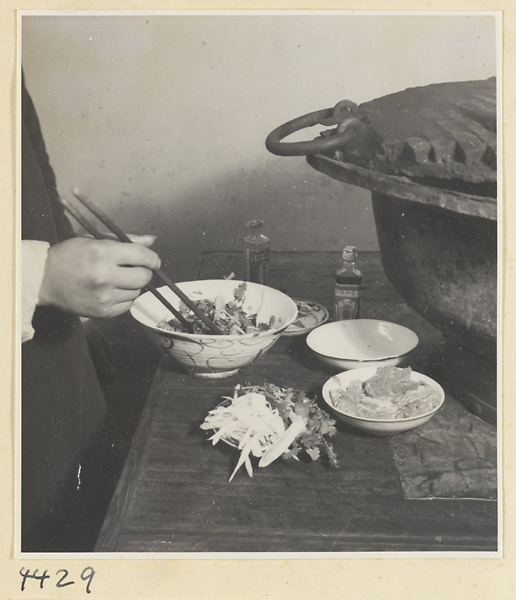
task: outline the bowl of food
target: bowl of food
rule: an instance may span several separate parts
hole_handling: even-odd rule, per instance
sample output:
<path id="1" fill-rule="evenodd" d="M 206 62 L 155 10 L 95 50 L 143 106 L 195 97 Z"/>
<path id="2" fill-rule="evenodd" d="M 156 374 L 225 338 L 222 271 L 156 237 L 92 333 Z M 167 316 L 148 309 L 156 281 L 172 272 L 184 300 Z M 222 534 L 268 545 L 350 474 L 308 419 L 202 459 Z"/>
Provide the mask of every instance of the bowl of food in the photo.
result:
<path id="1" fill-rule="evenodd" d="M 224 396 L 224 400 L 208 413 L 200 428 L 213 433 L 209 438 L 213 445 L 221 441 L 240 451 L 240 457 L 229 480 L 231 482 L 239 468 L 244 465 L 249 476 L 253 476 L 252 457 L 257 458 L 258 467 L 266 467 L 279 458 L 299 460 L 300 455 L 313 461 L 321 458 L 331 466 L 338 467 L 337 458 L 332 444 L 328 438 L 336 434 L 335 421 L 301 390 L 280 387 L 271 383 L 265 383 L 260 385 L 248 386 L 237 385 L 232 396 Z"/>
<path id="2" fill-rule="evenodd" d="M 438 383 L 426 375 L 413 371 L 410 367 L 404 368 L 385 366 L 383 367 L 370 367 L 342 372 L 330 378 L 322 388 L 323 399 L 337 417 L 346 423 L 369 434 L 381 436 L 394 435 L 417 427 L 431 419 L 443 404 L 445 397 L 444 391 Z"/>
<path id="3" fill-rule="evenodd" d="M 420 341 L 418 337 L 411 329 L 388 321 L 371 319 L 352 319 L 323 324 L 310 332 L 306 339 L 307 344 L 312 351 L 324 364 L 339 370 L 355 369 L 359 368 L 391 365 L 396 366 L 407 360 Z"/>
<path id="4" fill-rule="evenodd" d="M 297 317 L 297 307 L 293 300 L 278 290 L 260 284 L 233 280 L 203 280 L 178 283 L 180 290 L 203 311 L 206 316 L 214 322 L 221 331 L 220 335 L 212 333 L 200 319 L 166 286 L 157 289 L 173 307 L 181 313 L 186 321 L 192 325 L 194 333 L 189 333 L 175 316 L 150 292 L 146 292 L 136 299 L 130 311 L 133 318 L 143 326 L 149 337 L 156 346 L 179 362 L 191 374 L 206 378 L 221 378 L 230 376 L 262 355 L 278 340 L 282 333 Z"/>

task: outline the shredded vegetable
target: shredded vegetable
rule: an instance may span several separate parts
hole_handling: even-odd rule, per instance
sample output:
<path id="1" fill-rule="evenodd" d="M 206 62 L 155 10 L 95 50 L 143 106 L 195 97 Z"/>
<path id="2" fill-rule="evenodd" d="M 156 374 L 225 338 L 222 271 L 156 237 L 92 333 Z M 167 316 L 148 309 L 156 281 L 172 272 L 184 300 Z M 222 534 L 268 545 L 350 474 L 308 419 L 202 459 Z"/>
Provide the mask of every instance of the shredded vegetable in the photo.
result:
<path id="1" fill-rule="evenodd" d="M 242 335 L 252 333 L 257 333 L 270 330 L 274 326 L 275 317 L 271 316 L 268 322 L 257 322 L 257 313 L 250 314 L 244 308 L 246 287 L 246 283 L 242 282 L 235 289 L 231 300 L 227 301 L 221 295 L 213 300 L 207 298 L 193 301 L 202 312 L 217 325 L 224 335 Z M 178 309 L 186 321 L 193 326 L 193 333 L 197 334 L 212 333 L 209 329 L 182 301 Z M 177 318 L 160 322 L 157 326 L 164 329 L 185 332 L 185 328 Z"/>
<path id="2" fill-rule="evenodd" d="M 312 460 L 317 460 L 323 455 L 334 468 L 338 466 L 336 455 L 332 445 L 325 439 L 336 434 L 335 421 L 302 392 L 268 383 L 261 386 L 236 386 L 232 397 L 225 396 L 223 402 L 210 411 L 201 425 L 201 429 L 215 431 L 210 438 L 213 445 L 222 440 L 240 450 L 240 457 L 229 480 L 230 482 L 243 464 L 249 476 L 253 476 L 251 457 L 259 458 L 258 467 L 266 467 L 279 457 L 299 460 L 299 455 L 302 451 Z"/>

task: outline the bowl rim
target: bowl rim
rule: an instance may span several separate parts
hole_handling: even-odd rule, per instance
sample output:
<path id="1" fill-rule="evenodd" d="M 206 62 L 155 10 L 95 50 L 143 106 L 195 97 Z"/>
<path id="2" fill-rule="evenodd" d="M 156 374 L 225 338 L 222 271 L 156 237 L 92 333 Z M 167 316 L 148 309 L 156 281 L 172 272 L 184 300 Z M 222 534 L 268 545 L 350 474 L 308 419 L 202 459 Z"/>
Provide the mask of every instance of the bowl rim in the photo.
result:
<path id="1" fill-rule="evenodd" d="M 387 356 L 384 356 L 380 358 L 364 359 L 358 359 L 348 358 L 336 357 L 332 355 L 326 355 L 312 349 L 311 349 L 314 354 L 318 354 L 320 356 L 331 360 L 338 361 L 358 363 L 361 363 L 365 366 L 362 368 L 368 368 L 372 366 L 367 364 L 368 363 L 384 362 L 389 360 L 406 357 L 414 351 L 414 348 L 411 349 L 403 354 L 399 354 Z M 358 369 L 347 369 L 347 371 L 352 370 L 359 370 Z"/>
<path id="2" fill-rule="evenodd" d="M 249 339 L 262 336 L 267 336 L 281 334 L 297 317 L 298 310 L 295 301 L 289 296 L 283 292 L 275 288 L 254 282 L 248 282 L 243 280 L 231 279 L 201 279 L 177 283 L 178 286 L 185 283 L 190 284 L 209 282 L 224 282 L 226 281 L 238 284 L 243 283 L 249 284 L 273 290 L 290 301 L 295 311 L 292 317 L 288 319 L 279 327 L 267 330 L 242 334 L 230 334 L 224 335 L 209 333 L 189 333 L 176 330 L 171 330 L 150 325 L 141 321 L 134 313 L 135 305 L 139 299 L 148 294 L 152 295 L 150 291 L 145 292 L 136 298 L 129 310 L 132 317 L 141 325 L 157 333 L 172 337 L 180 338 L 191 341 L 196 341 L 210 339 L 216 340 L 222 338 L 230 340 L 236 340 Z M 168 286 L 161 286 L 157 289 L 160 291 Z"/>
<path id="3" fill-rule="evenodd" d="M 378 367 L 368 367 L 361 369 L 346 370 L 331 377 L 323 384 L 322 391 L 322 396 L 325 403 L 334 411 L 338 414 L 351 419 L 367 423 L 382 424 L 404 424 L 430 416 L 440 409 L 444 402 L 446 397 L 445 391 L 439 383 L 425 374 L 412 370 L 411 375 L 417 375 L 417 380 L 424 381 L 439 392 L 440 398 L 439 404 L 431 410 L 419 415 L 399 419 L 378 419 L 356 416 L 340 410 L 334 406 L 329 393 L 330 384 L 334 378 L 338 378 L 342 375 L 347 374 L 349 378 L 348 386 L 352 380 L 350 375 L 357 371 L 372 371 L 374 368 L 374 376 Z"/>
<path id="4" fill-rule="evenodd" d="M 353 319 L 354 322 L 372 322 L 384 324 L 398 328 L 404 329 L 414 336 L 414 342 L 412 346 L 401 354 L 397 353 L 380 355 L 374 358 L 368 358 L 364 359 L 343 356 L 336 356 L 333 354 L 327 354 L 313 347 L 310 343 L 315 337 L 317 332 L 323 328 L 328 328 L 333 325 L 344 322 L 342 321 L 333 321 L 322 324 L 312 330 L 308 335 L 306 339 L 306 342 L 309 348 L 315 353 L 321 356 L 336 360 L 341 360 L 365 363 L 391 359 L 405 356 L 414 350 L 419 345 L 419 336 L 411 329 L 403 325 L 382 319 Z"/>

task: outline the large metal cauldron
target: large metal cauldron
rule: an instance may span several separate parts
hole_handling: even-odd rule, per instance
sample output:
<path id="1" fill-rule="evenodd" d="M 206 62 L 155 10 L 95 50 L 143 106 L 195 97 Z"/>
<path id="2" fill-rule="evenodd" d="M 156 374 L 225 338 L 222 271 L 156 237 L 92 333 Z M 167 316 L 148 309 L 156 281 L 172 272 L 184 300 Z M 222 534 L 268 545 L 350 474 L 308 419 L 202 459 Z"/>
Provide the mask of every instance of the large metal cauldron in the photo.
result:
<path id="1" fill-rule="evenodd" d="M 324 155 L 318 154 L 306 157 L 312 167 L 338 180 L 371 190 L 374 213 L 383 266 L 387 276 L 406 301 L 442 332 L 447 341 L 443 349 L 443 369 L 449 389 L 476 414 L 496 424 L 497 379 L 497 210 L 496 199 L 469 195 L 420 185 L 407 179 L 386 175 L 335 160 Z"/>
<path id="2" fill-rule="evenodd" d="M 286 156 L 306 155 L 311 166 L 337 180 L 370 190 L 383 266 L 387 276 L 406 301 L 442 332 L 446 340 L 442 363 L 449 389 L 476 414 L 496 424 L 497 380 L 497 208 L 495 174 L 489 161 L 491 155 L 496 157 L 495 134 L 496 118 L 495 79 L 482 82 L 453 83 L 414 89 L 358 106 L 347 100 L 341 102 L 332 109 L 325 109 L 299 117 L 280 126 L 267 136 L 266 147 L 275 154 Z M 447 96 L 447 89 L 452 100 L 447 112 L 459 123 L 455 128 L 461 143 L 454 146 L 458 161 L 464 160 L 473 148 L 477 154 L 468 159 L 479 168 L 490 185 L 471 187 L 480 196 L 464 193 L 465 185 L 451 189 L 446 181 L 437 179 L 429 184 L 399 176 L 385 174 L 371 167 L 371 159 L 382 150 L 377 129 L 387 131 L 388 112 L 399 119 L 405 136 L 424 131 L 430 117 L 437 121 L 430 131 L 438 146 L 442 128 L 442 110 L 436 114 L 435 91 L 441 104 Z M 323 132 L 314 140 L 286 143 L 281 140 L 293 133 L 317 124 L 327 126 L 337 125 L 336 130 Z M 410 138 L 415 162 L 433 161 L 422 137 Z M 405 132 L 406 115 L 403 110 L 407 105 L 413 113 L 416 125 Z M 467 100 L 458 116 L 456 103 L 465 91 Z M 480 140 L 484 135 L 490 146 L 475 148 L 474 139 Z M 423 143 L 424 156 L 418 158 L 418 141 Z M 483 152 L 480 164 L 474 162 Z"/>

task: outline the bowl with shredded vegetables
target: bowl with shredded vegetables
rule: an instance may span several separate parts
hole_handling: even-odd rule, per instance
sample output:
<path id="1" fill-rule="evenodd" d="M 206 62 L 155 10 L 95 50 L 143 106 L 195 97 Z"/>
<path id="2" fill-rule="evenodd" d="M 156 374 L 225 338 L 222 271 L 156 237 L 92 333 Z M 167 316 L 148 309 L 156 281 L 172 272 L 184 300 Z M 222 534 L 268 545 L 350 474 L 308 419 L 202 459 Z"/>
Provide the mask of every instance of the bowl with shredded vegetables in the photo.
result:
<path id="1" fill-rule="evenodd" d="M 381 367 L 369 367 L 343 372 L 330 378 L 323 386 L 322 393 L 325 402 L 341 420 L 367 433 L 382 436 L 394 435 L 420 426 L 432 418 L 444 402 L 445 394 L 441 386 L 434 380 L 424 374 L 413 371 L 410 367 L 402 368 L 389 365 Z"/>
<path id="2" fill-rule="evenodd" d="M 237 385 L 234 389 L 232 396 L 227 396 L 213 409 L 209 411 L 200 427 L 212 434 L 208 439 L 214 445 L 221 441 L 240 451 L 240 455 L 228 482 L 231 482 L 240 468 L 244 467 L 250 477 L 253 477 L 253 459 L 258 468 L 267 467 L 279 458 L 298 460 L 303 456 L 311 461 L 322 460 L 331 467 L 338 467 L 337 456 L 329 439 L 336 434 L 335 420 L 302 391 L 278 386 L 271 383 L 265 383 L 261 385 L 249 386 Z"/>
<path id="3" fill-rule="evenodd" d="M 178 287 L 216 324 L 222 334 L 215 334 L 166 286 L 158 288 L 161 293 L 192 327 L 193 333 L 188 332 L 180 321 L 150 292 L 146 292 L 136 299 L 131 308 L 131 315 L 145 330 L 151 340 L 156 346 L 179 362 L 188 373 L 205 378 L 221 378 L 233 375 L 241 368 L 249 364 L 264 354 L 279 338 L 284 331 L 297 317 L 297 307 L 294 301 L 285 294 L 273 288 L 252 282 L 226 279 L 222 280 L 203 280 L 177 283 Z"/>

